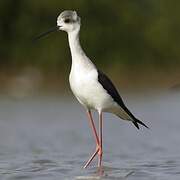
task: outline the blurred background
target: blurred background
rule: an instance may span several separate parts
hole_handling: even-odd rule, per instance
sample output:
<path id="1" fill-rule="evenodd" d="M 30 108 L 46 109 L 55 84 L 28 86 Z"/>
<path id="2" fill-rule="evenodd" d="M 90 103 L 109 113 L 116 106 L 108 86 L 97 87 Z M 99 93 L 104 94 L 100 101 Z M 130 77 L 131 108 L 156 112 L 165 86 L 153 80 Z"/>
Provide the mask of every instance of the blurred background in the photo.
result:
<path id="1" fill-rule="evenodd" d="M 180 73 L 179 69 L 180 61 L 180 35 L 179 37 L 180 26 L 179 17 L 180 19 L 179 1 L 175 0 L 171 2 L 167 0 L 156 0 L 146 1 L 142 0 L 136 1 L 131 0 L 127 1 L 89 0 L 84 1 L 82 0 L 71 1 L 55 0 L 51 1 L 47 0 L 4 0 L 0 2 L 0 64 L 0 91 L 4 93 L 17 93 L 17 96 L 36 93 L 40 92 L 69 93 L 68 74 L 70 70 L 71 58 L 67 40 L 67 35 L 63 32 L 57 32 L 45 38 L 32 43 L 32 39 L 39 34 L 56 25 L 56 18 L 63 10 L 70 9 L 77 11 L 82 20 L 81 35 L 81 43 L 87 54 L 96 65 L 110 76 L 114 83 L 124 91 L 166 89 L 172 88 L 174 89 L 179 88 L 180 79 Z"/>
<path id="2" fill-rule="evenodd" d="M 179 180 L 180 158 L 180 145 L 179 141 L 180 133 L 179 113 L 180 101 L 180 93 L 173 92 L 180 92 L 180 0 L 170 0 L 121 0 L 117 1 L 101 0 L 0 0 L 0 6 L 0 179 L 9 180 L 21 179 L 44 180 L 74 179 L 78 176 L 96 175 L 96 169 L 81 170 L 83 164 L 95 147 L 84 109 L 74 98 L 69 87 L 68 77 L 71 66 L 71 57 L 68 45 L 66 32 L 56 32 L 37 41 L 31 41 L 39 34 L 56 25 L 56 18 L 64 10 L 76 10 L 81 18 L 82 23 L 80 39 L 87 56 L 103 71 L 110 77 L 119 90 L 126 104 L 135 116 L 149 126 L 150 130 L 142 128 L 138 131 L 132 124 L 120 120 L 111 114 L 104 113 L 104 163 L 107 168 L 107 179 L 122 179 L 123 174 L 130 174 L 127 179 L 140 180 L 168 179 Z M 97 125 L 97 114 L 93 114 Z"/>

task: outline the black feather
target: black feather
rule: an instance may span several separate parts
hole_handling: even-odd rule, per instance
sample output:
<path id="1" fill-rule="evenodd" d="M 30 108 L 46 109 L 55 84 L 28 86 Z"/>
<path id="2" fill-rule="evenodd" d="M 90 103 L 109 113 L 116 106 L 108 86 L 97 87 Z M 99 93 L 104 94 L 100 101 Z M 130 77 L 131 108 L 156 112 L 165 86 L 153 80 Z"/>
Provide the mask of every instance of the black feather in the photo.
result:
<path id="1" fill-rule="evenodd" d="M 145 127 L 149 129 L 149 127 L 141 121 L 135 118 L 135 121 L 138 125 L 138 123 Z"/>
<path id="2" fill-rule="evenodd" d="M 99 82 L 107 92 L 113 99 L 116 102 L 124 109 L 124 108 L 127 109 L 125 106 L 124 102 L 123 101 L 115 87 L 109 78 L 102 72 L 98 70 L 98 80 Z"/>
<path id="3" fill-rule="evenodd" d="M 137 122 L 135 121 L 133 121 L 133 124 L 137 127 L 135 128 L 139 129 L 139 126 Z"/>
<path id="4" fill-rule="evenodd" d="M 99 82 L 107 92 L 120 107 L 134 120 L 132 121 L 134 125 L 135 125 L 138 130 L 139 128 L 139 127 L 138 123 L 147 128 L 149 127 L 147 126 L 141 121 L 136 118 L 135 117 L 129 110 L 125 105 L 122 99 L 117 90 L 111 81 L 105 74 L 98 70 L 98 80 Z"/>

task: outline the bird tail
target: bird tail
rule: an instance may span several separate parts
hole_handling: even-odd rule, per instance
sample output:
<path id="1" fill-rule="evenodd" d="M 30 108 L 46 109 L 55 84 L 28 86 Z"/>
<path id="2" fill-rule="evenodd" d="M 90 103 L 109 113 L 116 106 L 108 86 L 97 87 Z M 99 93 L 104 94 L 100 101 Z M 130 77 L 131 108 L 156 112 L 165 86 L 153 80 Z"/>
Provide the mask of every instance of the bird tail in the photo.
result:
<path id="1" fill-rule="evenodd" d="M 149 129 L 150 128 L 141 121 L 135 118 L 134 118 L 132 122 L 133 122 L 133 124 L 137 127 L 135 128 L 139 129 L 139 124 Z"/>
<path id="2" fill-rule="evenodd" d="M 119 108 L 117 112 L 116 110 L 114 113 L 115 114 L 122 119 L 125 120 L 131 121 L 135 126 L 138 130 L 139 128 L 139 124 L 149 129 L 149 127 L 141 121 L 134 116 L 127 108 L 124 104 L 123 110 L 125 111 L 120 110 L 122 111 L 119 111 Z"/>

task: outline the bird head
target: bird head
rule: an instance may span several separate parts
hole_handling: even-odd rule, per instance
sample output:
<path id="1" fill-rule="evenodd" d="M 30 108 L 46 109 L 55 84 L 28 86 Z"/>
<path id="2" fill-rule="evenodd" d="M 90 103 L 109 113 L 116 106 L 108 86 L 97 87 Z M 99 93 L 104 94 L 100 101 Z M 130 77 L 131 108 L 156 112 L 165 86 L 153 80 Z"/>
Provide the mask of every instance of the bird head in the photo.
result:
<path id="1" fill-rule="evenodd" d="M 66 31 L 68 33 L 79 30 L 80 28 L 80 18 L 77 14 L 76 11 L 75 11 L 68 10 L 64 11 L 58 16 L 57 21 L 57 27 L 60 29 L 58 30 Z"/>

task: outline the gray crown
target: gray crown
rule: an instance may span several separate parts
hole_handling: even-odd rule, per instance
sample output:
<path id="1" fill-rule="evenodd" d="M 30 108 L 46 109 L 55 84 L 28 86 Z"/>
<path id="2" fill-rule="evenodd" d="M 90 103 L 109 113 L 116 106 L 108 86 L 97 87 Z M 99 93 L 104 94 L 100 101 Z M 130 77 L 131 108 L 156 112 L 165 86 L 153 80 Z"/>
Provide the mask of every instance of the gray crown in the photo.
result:
<path id="1" fill-rule="evenodd" d="M 76 11 L 68 10 L 63 11 L 60 15 L 59 14 L 58 20 L 63 19 L 69 19 L 73 21 L 77 21 L 78 16 L 77 15 Z"/>

